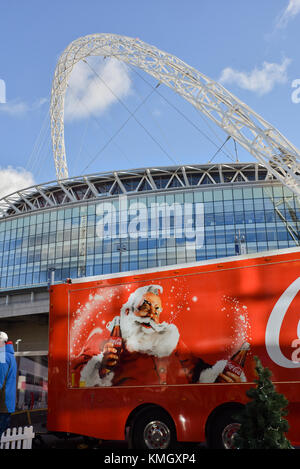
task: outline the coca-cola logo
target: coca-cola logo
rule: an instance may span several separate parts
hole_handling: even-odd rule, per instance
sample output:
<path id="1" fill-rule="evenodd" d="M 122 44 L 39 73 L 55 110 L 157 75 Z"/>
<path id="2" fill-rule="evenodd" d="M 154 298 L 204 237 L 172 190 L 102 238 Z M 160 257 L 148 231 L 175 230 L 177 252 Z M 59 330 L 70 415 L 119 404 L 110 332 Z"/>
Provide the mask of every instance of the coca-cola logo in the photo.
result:
<path id="1" fill-rule="evenodd" d="M 265 337 L 265 343 L 268 354 L 272 360 L 274 362 L 278 365 L 285 368 L 300 368 L 299 350 L 295 350 L 292 354 L 290 360 L 282 353 L 280 345 L 280 333 L 283 321 L 290 306 L 296 296 L 300 290 L 300 276 L 287 288 L 278 300 L 273 309 L 268 320 Z M 295 338 L 297 333 L 298 338 L 292 342 L 291 347 L 296 347 L 300 345 L 300 319 L 299 321 L 297 331 L 295 331 Z"/>
<path id="2" fill-rule="evenodd" d="M 110 343 L 111 342 L 113 343 L 115 347 L 121 347 L 122 345 L 122 338 L 120 337 L 111 337 L 110 339 Z"/>
<path id="3" fill-rule="evenodd" d="M 242 372 L 242 368 L 237 364 L 234 362 L 229 360 L 227 363 L 225 371 L 227 371 L 227 370 L 233 373 L 238 376 L 240 376 Z"/>

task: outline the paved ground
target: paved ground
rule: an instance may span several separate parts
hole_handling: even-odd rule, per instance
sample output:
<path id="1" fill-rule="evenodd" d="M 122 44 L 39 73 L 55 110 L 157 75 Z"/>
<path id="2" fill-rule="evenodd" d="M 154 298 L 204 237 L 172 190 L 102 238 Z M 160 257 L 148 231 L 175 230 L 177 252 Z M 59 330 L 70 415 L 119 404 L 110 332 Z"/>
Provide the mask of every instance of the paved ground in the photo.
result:
<path id="1" fill-rule="evenodd" d="M 127 445 L 123 442 L 115 442 L 105 441 L 93 439 L 89 439 L 79 436 L 70 436 L 65 438 L 56 436 L 51 434 L 46 435 L 42 434 L 38 434 L 34 441 L 33 449 L 77 449 L 81 450 L 92 449 L 110 449 L 117 448 L 120 450 L 124 449 L 125 450 L 127 449 Z"/>
<path id="2" fill-rule="evenodd" d="M 114 451 L 120 454 L 123 452 L 128 454 L 128 448 L 126 443 L 122 441 L 108 441 L 100 440 L 73 435 L 65 438 L 60 437 L 60 438 L 52 434 L 38 434 L 34 441 L 33 446 L 33 450 L 58 449 L 66 449 L 87 450 L 91 449 L 95 450 L 99 450 L 104 454 L 110 454 Z M 182 453 L 185 451 L 190 454 L 194 453 L 198 453 L 206 448 L 204 444 L 198 443 L 188 443 L 184 444 L 179 444 L 175 451 L 177 453 Z M 300 449 L 298 445 L 295 449 Z"/>
<path id="3" fill-rule="evenodd" d="M 60 438 L 52 434 L 37 434 L 37 436 L 33 443 L 33 449 L 43 450 L 44 449 L 77 449 L 82 450 L 91 449 L 100 450 L 108 453 L 112 451 L 126 452 L 128 449 L 127 444 L 123 441 L 108 441 L 93 439 L 75 435 L 64 438 L 60 437 Z M 185 450 L 190 451 L 204 449 L 204 445 L 192 443 L 194 444 L 185 444 L 179 445 L 178 451 Z"/>

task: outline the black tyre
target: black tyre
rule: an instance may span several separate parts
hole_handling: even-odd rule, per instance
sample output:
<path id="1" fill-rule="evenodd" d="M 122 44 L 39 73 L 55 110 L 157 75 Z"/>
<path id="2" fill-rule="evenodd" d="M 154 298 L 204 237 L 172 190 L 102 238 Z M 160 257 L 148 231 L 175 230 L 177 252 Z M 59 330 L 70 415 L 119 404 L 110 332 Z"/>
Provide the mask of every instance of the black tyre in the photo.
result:
<path id="1" fill-rule="evenodd" d="M 207 436 L 207 441 L 209 449 L 236 449 L 234 442 L 234 437 L 240 426 L 241 425 L 237 422 L 236 415 L 240 409 L 236 408 L 229 408 L 221 411 L 217 413 L 209 424 Z"/>
<path id="2" fill-rule="evenodd" d="M 161 409 L 153 407 L 141 411 L 136 417 L 131 427 L 131 445 L 133 449 L 165 449 L 174 447 L 176 440 L 176 433 L 174 423 L 168 414 Z"/>

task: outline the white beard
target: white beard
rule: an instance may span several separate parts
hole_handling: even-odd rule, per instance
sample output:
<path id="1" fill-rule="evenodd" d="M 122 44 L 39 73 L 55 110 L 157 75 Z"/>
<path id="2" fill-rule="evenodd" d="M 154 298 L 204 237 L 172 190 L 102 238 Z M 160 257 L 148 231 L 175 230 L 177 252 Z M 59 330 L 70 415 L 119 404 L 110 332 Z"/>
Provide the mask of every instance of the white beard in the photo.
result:
<path id="1" fill-rule="evenodd" d="M 132 313 L 127 314 L 123 312 L 120 317 L 120 322 L 122 337 L 125 341 L 127 350 L 131 352 L 139 352 L 158 357 L 165 357 L 170 355 L 176 347 L 179 339 L 179 333 L 177 328 L 174 324 L 170 324 L 165 322 L 157 324 L 152 320 L 148 318 L 141 318 L 136 316 Z M 140 325 L 144 323 L 150 324 L 151 328 L 146 328 Z"/>

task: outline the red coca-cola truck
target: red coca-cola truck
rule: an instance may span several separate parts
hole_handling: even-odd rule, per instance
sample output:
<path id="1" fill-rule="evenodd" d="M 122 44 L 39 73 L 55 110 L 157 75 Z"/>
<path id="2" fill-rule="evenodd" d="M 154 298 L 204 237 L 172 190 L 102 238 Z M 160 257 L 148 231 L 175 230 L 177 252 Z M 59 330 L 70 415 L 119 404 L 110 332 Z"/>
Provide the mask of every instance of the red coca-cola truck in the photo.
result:
<path id="1" fill-rule="evenodd" d="M 142 271 L 68 280 L 64 283 L 52 285 L 50 289 L 49 374 L 48 425 L 49 431 L 74 433 L 107 440 L 127 440 L 130 448 L 169 448 L 176 442 L 205 442 L 212 448 L 231 447 L 236 422 L 234 416 L 247 401 L 246 390 L 254 385 L 255 373 L 254 356 L 258 356 L 264 366 L 271 370 L 276 389 L 288 399 L 289 440 L 296 446 L 300 443 L 300 249 L 286 250 L 196 263 L 182 266 L 158 268 Z"/>

